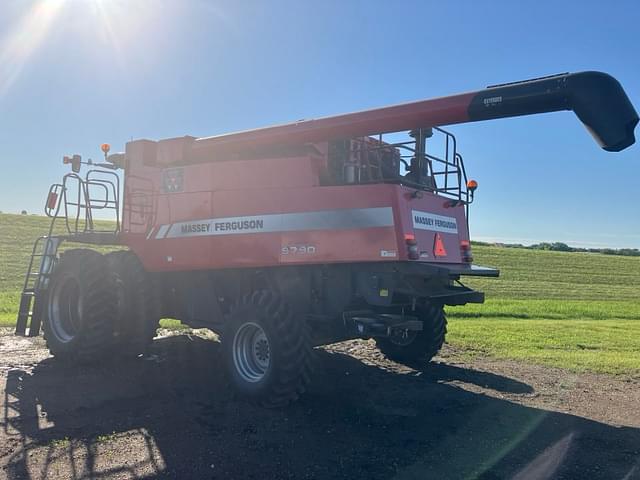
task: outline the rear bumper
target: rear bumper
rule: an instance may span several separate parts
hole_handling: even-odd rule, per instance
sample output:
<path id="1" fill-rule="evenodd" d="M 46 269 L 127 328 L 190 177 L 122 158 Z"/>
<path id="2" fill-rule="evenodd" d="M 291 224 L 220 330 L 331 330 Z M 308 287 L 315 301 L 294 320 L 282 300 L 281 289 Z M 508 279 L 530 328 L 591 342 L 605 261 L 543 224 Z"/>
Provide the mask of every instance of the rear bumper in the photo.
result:
<path id="1" fill-rule="evenodd" d="M 429 296 L 429 299 L 433 302 L 441 303 L 445 305 L 455 306 L 468 304 L 469 303 L 484 303 L 485 297 L 483 292 L 476 291 L 464 286 L 451 286 L 442 291 Z"/>
<path id="2" fill-rule="evenodd" d="M 470 276 L 499 277 L 500 273 L 498 269 L 476 265 L 458 263 L 454 264 L 442 263 L 414 262 L 398 262 L 393 264 L 397 271 L 411 275 L 423 275 L 426 277 L 448 277 L 451 279 L 457 279 L 461 276 Z"/>
<path id="3" fill-rule="evenodd" d="M 452 280 L 458 280 L 462 276 L 491 277 L 498 277 L 500 272 L 496 269 L 470 264 L 437 264 L 433 263 L 407 264 L 405 262 L 401 268 L 406 274 L 424 276 L 425 278 L 433 276 L 437 278 Z M 483 292 L 477 291 L 462 285 L 452 285 L 451 282 L 446 282 L 450 284 L 442 287 L 442 289 L 433 291 L 427 296 L 430 301 L 452 306 L 460 305 L 464 305 L 468 303 L 484 303 L 485 296 Z M 407 267 L 410 271 L 405 270 Z"/>
<path id="4" fill-rule="evenodd" d="M 472 276 L 495 277 L 499 277 L 500 273 L 498 269 L 470 264 L 438 264 L 439 268 L 444 268 L 448 271 L 450 276 Z"/>
<path id="5" fill-rule="evenodd" d="M 416 298 L 446 305 L 463 305 L 469 303 L 484 303 L 484 293 L 474 290 L 456 282 L 462 275 L 471 276 L 498 277 L 499 273 L 497 269 L 464 264 L 445 264 L 410 262 L 394 262 L 362 265 L 356 275 L 358 294 L 366 300 L 370 305 L 383 306 L 399 305 L 413 302 Z"/>

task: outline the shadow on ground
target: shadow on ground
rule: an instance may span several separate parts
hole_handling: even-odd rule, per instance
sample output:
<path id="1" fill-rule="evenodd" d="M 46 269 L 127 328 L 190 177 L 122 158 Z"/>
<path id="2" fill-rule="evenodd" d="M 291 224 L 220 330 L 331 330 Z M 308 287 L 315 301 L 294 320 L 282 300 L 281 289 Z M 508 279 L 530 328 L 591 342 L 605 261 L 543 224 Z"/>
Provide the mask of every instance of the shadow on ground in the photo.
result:
<path id="1" fill-rule="evenodd" d="M 531 394 L 531 387 L 515 380 L 488 373 L 442 365 L 417 373 L 392 373 L 343 354 L 319 350 L 319 371 L 310 392 L 294 405 L 284 410 L 264 410 L 234 399 L 220 370 L 219 344 L 196 337 L 179 336 L 155 341 L 151 359 L 138 359 L 109 369 L 65 367 L 50 358 L 40 363 L 32 372 L 16 369 L 9 371 L 3 403 L 0 463 L 6 476 L 17 479 L 70 478 L 141 478 L 280 479 L 284 478 L 407 479 L 545 479 L 640 479 L 640 429 L 618 428 L 570 415 L 526 407 L 499 398 L 499 392 Z M 450 381 L 472 383 L 497 391 L 496 397 L 472 393 L 456 386 Z"/>

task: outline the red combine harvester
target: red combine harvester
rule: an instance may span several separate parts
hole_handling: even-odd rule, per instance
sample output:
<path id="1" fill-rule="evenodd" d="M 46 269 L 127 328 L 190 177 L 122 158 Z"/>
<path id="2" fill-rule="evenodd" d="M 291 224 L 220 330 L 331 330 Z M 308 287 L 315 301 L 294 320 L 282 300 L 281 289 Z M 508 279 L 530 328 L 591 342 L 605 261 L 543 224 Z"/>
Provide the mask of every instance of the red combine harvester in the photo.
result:
<path id="1" fill-rule="evenodd" d="M 50 232 L 35 243 L 21 301 L 16 334 L 37 336 L 42 325 L 52 355 L 74 361 L 96 360 L 117 354 L 142 354 L 154 336 L 160 317 L 174 317 L 193 327 L 205 327 L 220 334 L 227 371 L 233 385 L 244 396 L 268 406 L 283 405 L 298 397 L 310 379 L 313 346 L 354 338 L 374 338 L 384 355 L 402 361 L 429 361 L 443 345 L 446 329 L 444 306 L 483 302 L 484 294 L 466 287 L 459 280 L 464 276 L 498 276 L 498 270 L 473 265 L 467 219 L 477 182 L 468 179 L 453 135 L 439 128 L 444 125 L 572 109 L 606 151 L 619 151 L 633 144 L 638 116 L 618 81 L 603 73 L 584 71 L 495 86 L 476 92 L 208 138 L 181 137 L 157 141 L 138 140 L 127 143 L 125 153 L 109 154 L 109 145 L 103 145 L 105 163 L 83 162 L 78 154 L 64 159 L 74 170 L 50 188 L 45 210 L 52 219 Z M 86 247 L 57 252 L 63 241 L 128 247 L 105 255 Z M 94 220 L 98 211 L 114 213 L 113 229 L 104 232 Z M 120 178 L 115 170 L 124 169 L 124 203 L 120 205 Z M 83 178 L 78 174 L 82 163 L 90 166 Z"/>

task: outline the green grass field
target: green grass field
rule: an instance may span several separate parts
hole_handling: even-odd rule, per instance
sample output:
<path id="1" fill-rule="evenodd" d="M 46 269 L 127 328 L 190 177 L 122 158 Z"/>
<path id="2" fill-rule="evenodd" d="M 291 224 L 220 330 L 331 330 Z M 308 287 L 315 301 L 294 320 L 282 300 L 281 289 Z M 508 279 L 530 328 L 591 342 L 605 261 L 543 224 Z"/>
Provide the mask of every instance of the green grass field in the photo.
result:
<path id="1" fill-rule="evenodd" d="M 500 279 L 467 279 L 466 284 L 486 292 L 487 302 L 483 305 L 449 308 L 449 343 L 463 347 L 469 355 L 486 355 L 502 358 L 515 359 L 579 371 L 634 374 L 640 374 L 640 257 L 622 257 L 585 253 L 569 253 L 483 246 L 474 246 L 475 263 L 501 268 Z M 33 242 L 36 237 L 47 231 L 48 219 L 42 217 L 0 214 L 0 325 L 14 325 L 19 294 Z M 176 321 L 166 321 L 166 326 L 175 326 Z"/>
<path id="2" fill-rule="evenodd" d="M 640 373 L 640 258 L 586 253 L 573 253 L 476 246 L 474 252 L 477 263 L 495 266 L 501 269 L 501 277 L 497 279 L 471 279 L 466 284 L 486 292 L 487 300 L 486 304 L 447 309 L 450 320 L 448 342 L 464 347 L 469 354 L 482 354 L 568 368 L 575 371 L 590 371 L 610 373 Z"/>

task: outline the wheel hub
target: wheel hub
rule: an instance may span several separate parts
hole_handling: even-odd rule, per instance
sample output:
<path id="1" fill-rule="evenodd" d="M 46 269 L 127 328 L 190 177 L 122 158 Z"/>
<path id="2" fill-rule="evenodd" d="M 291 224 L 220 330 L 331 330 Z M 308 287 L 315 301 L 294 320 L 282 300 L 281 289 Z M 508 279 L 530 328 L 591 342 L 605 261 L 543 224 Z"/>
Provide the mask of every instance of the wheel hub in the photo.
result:
<path id="1" fill-rule="evenodd" d="M 235 335 L 233 341 L 233 357 L 234 367 L 243 380 L 253 383 L 261 381 L 264 377 L 269 369 L 271 356 L 269 340 L 261 326 L 253 322 L 248 322 L 240 326 Z"/>
<path id="2" fill-rule="evenodd" d="M 70 275 L 60 278 L 52 288 L 47 321 L 49 322 L 52 332 L 61 343 L 67 343 L 74 339 L 79 332 L 81 323 L 81 301 L 80 286 L 77 279 Z"/>
<path id="3" fill-rule="evenodd" d="M 269 358 L 269 347 L 268 342 L 264 339 L 260 339 L 255 342 L 254 347 L 256 358 L 261 362 L 268 362 Z"/>
<path id="4" fill-rule="evenodd" d="M 389 339 L 393 344 L 400 346 L 406 346 L 412 343 L 416 336 L 416 332 L 405 329 L 393 329 L 390 334 Z"/>

